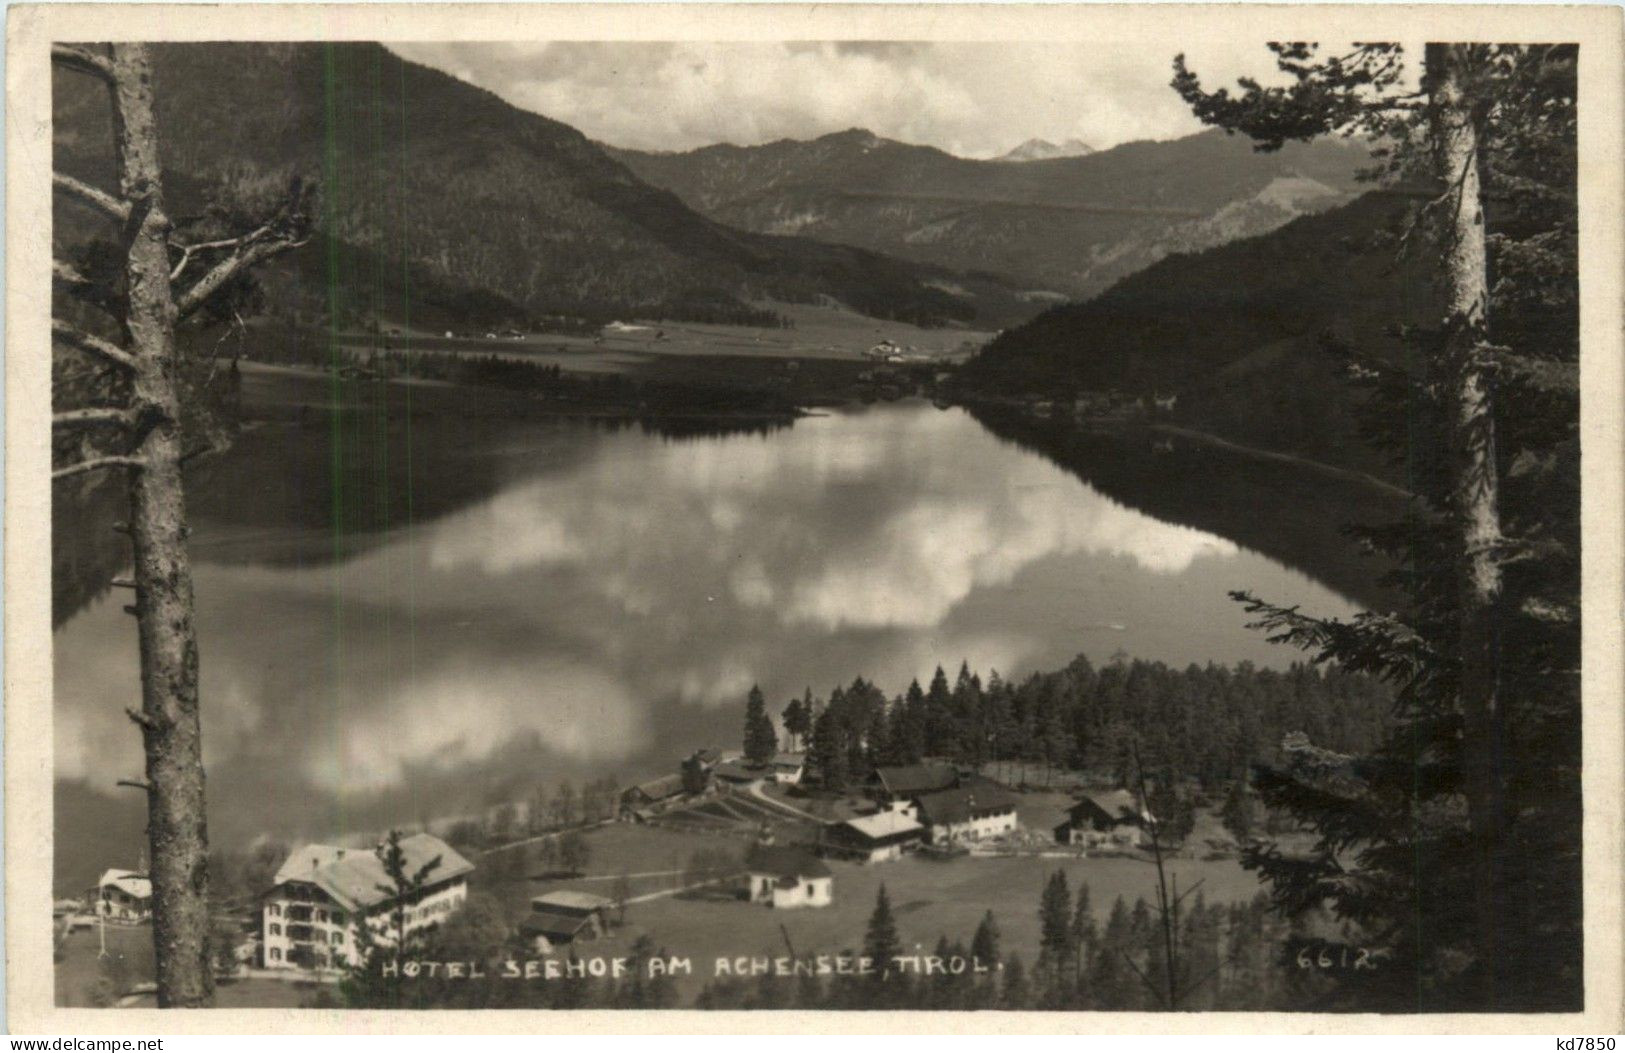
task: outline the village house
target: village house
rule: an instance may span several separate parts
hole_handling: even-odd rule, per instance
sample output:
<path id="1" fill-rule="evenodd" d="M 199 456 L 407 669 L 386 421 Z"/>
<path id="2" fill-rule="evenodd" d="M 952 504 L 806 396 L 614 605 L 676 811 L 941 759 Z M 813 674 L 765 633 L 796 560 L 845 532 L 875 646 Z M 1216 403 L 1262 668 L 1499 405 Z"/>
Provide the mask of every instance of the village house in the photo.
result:
<path id="1" fill-rule="evenodd" d="M 747 862 L 747 897 L 751 902 L 767 904 L 775 908 L 822 907 L 832 903 L 833 876 L 827 865 L 803 849 L 789 846 L 759 845 L 753 849 Z"/>
<path id="2" fill-rule="evenodd" d="M 1055 838 L 1058 843 L 1091 847 L 1110 845 L 1126 847 L 1148 843 L 1147 831 L 1155 820 L 1151 814 L 1139 804 L 1137 797 L 1123 788 L 1107 792 L 1085 794 L 1068 812 L 1068 819 L 1055 828 Z"/>
<path id="3" fill-rule="evenodd" d="M 357 957 L 359 946 L 358 925 L 369 922 L 375 943 L 388 944 L 395 940 L 393 911 L 404 906 L 404 927 L 407 935 L 436 925 L 460 906 L 467 898 L 467 877 L 475 866 L 438 838 L 423 832 L 401 839 L 407 874 L 415 874 L 437 856 L 440 863 L 427 873 L 424 885 L 403 904 L 387 891 L 394 884 L 373 850 L 309 844 L 293 852 L 274 876 L 272 888 L 261 897 L 261 936 L 265 968 L 312 969 L 340 968 Z"/>
<path id="4" fill-rule="evenodd" d="M 913 805 L 906 806 L 829 824 L 824 829 L 823 849 L 826 853 L 868 863 L 880 862 L 900 858 L 903 852 L 916 846 L 924 839 L 925 829 L 917 819 Z"/>
<path id="5" fill-rule="evenodd" d="M 144 874 L 129 870 L 109 869 L 103 873 L 97 883 L 86 893 L 93 914 L 106 920 L 130 923 L 138 923 L 149 919 L 151 914 L 152 892 L 150 879 Z"/>
<path id="6" fill-rule="evenodd" d="M 538 953 L 545 954 L 578 943 L 598 939 L 608 931 L 608 912 L 614 902 L 602 896 L 570 890 L 558 890 L 530 899 L 531 913 L 519 923 L 519 931 Z"/>
<path id="7" fill-rule="evenodd" d="M 910 801 L 922 794 L 954 788 L 960 784 L 960 774 L 953 765 L 937 763 L 902 766 L 882 766 L 876 768 L 866 787 L 870 795 L 881 804 L 900 801 Z"/>
<path id="8" fill-rule="evenodd" d="M 805 754 L 782 752 L 777 754 L 768 765 L 770 776 L 777 783 L 791 785 L 800 783 L 805 769 Z"/>
<path id="9" fill-rule="evenodd" d="M 652 808 L 682 796 L 685 791 L 681 774 L 669 774 L 633 786 L 621 793 L 620 812 L 623 819 L 643 819 L 649 815 Z"/>
<path id="10" fill-rule="evenodd" d="M 982 778 L 972 778 L 951 789 L 917 795 L 914 799 L 918 809 L 918 820 L 928 828 L 928 839 L 931 844 L 942 845 L 974 841 L 1013 832 L 1017 826 L 1015 796 L 992 781 Z"/>

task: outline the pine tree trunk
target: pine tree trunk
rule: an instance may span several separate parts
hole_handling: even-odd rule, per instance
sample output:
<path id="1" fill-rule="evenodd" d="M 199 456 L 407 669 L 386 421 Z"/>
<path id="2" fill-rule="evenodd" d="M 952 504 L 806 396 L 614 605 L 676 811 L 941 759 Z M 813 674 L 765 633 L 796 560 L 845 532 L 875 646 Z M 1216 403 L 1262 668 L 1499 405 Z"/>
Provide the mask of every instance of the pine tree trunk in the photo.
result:
<path id="1" fill-rule="evenodd" d="M 158 1006 L 205 1006 L 213 1000 L 213 982 L 207 959 L 209 926 L 206 823 L 198 690 L 198 660 L 181 465 L 183 452 L 168 244 L 170 222 L 164 212 L 148 52 L 143 44 L 113 44 L 111 93 L 121 196 L 133 205 L 126 229 L 127 346 L 137 363 L 132 380 L 133 405 L 140 416 L 155 422 L 135 452 L 144 464 L 130 473 L 131 530 L 137 603 L 142 697 L 140 720 L 145 751 Z"/>
<path id="2" fill-rule="evenodd" d="M 1503 716 L 1499 691 L 1498 615 L 1503 591 L 1498 549 L 1501 542 L 1492 391 L 1485 363 L 1488 288 L 1484 213 L 1479 158 L 1478 118 L 1469 84 L 1472 58 L 1470 44 L 1428 44 L 1425 67 L 1433 106 L 1433 131 L 1442 176 L 1453 190 L 1446 206 L 1442 268 L 1447 311 L 1443 380 L 1451 443 L 1453 489 L 1451 505 L 1461 545 L 1457 571 L 1461 669 L 1459 690 L 1464 726 L 1464 777 L 1476 874 L 1475 901 L 1476 955 L 1484 983 L 1482 995 L 1492 1005 L 1496 992 L 1503 882 L 1500 860 L 1505 828 L 1502 782 Z"/>

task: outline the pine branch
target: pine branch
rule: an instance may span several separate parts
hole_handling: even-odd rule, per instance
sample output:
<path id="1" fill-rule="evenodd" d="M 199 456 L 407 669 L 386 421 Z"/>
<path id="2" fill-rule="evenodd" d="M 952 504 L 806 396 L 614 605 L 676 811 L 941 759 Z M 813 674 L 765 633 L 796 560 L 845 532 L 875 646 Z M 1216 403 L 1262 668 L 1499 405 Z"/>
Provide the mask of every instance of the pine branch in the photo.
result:
<path id="1" fill-rule="evenodd" d="M 115 455 L 88 459 L 53 471 L 51 476 L 54 481 L 97 470 L 115 468 L 139 468 L 145 466 L 145 461 L 137 457 L 122 455 Z"/>
<path id="2" fill-rule="evenodd" d="M 1231 591 L 1230 597 L 1243 605 L 1247 613 L 1261 616 L 1247 627 L 1267 632 L 1271 642 L 1287 643 L 1313 654 L 1313 662 L 1335 661 L 1350 671 L 1371 673 L 1390 681 L 1414 683 L 1441 666 L 1441 658 L 1424 638 L 1394 615 L 1361 613 L 1351 622 L 1302 615 L 1298 606 L 1282 607 L 1264 602 L 1246 591 Z"/>
<path id="3" fill-rule="evenodd" d="M 70 346 L 100 358 L 109 363 L 129 371 L 136 371 L 139 362 L 134 356 L 109 342 L 84 332 L 61 320 L 52 319 L 52 335 Z"/>
<path id="4" fill-rule="evenodd" d="M 308 238 L 295 239 L 282 235 L 272 235 L 269 225 L 237 241 L 237 248 L 233 253 L 213 267 L 176 300 L 178 318 L 184 318 L 195 312 L 219 289 L 248 269 L 268 259 L 307 244 Z M 175 270 L 177 275 L 185 262 L 185 255 Z"/>
<path id="5" fill-rule="evenodd" d="M 130 204 L 115 196 L 72 177 L 61 173 L 53 173 L 53 187 L 77 198 L 106 217 L 120 223 L 124 223 L 129 219 L 131 212 Z"/>
<path id="6" fill-rule="evenodd" d="M 1518 354 L 1509 349 L 1485 345 L 1480 349 L 1489 354 L 1492 368 L 1542 392 L 1558 394 L 1579 395 L 1579 368 L 1578 363 L 1544 359 Z"/>
<path id="7" fill-rule="evenodd" d="M 93 306 L 113 314 L 120 313 L 122 305 L 117 295 L 109 287 L 91 280 L 69 263 L 61 260 L 53 260 L 52 273 L 53 283 L 68 293 Z"/>
<path id="8" fill-rule="evenodd" d="M 54 414 L 52 420 L 52 427 L 91 427 L 108 425 L 122 427 L 128 427 L 134 420 L 134 414 L 128 409 L 121 407 L 92 407 L 82 409 L 66 411 Z"/>
<path id="9" fill-rule="evenodd" d="M 84 46 L 65 44 L 52 44 L 51 61 L 68 69 L 98 78 L 109 83 L 113 82 L 113 66 L 109 57 L 97 53 Z"/>

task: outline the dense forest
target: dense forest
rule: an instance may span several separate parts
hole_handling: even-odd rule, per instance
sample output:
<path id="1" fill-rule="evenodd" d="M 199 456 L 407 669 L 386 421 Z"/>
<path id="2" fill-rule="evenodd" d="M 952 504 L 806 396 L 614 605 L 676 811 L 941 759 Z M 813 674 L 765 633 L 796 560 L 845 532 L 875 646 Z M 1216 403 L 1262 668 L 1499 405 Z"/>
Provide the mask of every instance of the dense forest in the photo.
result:
<path id="1" fill-rule="evenodd" d="M 840 791 L 861 783 L 876 765 L 912 764 L 926 757 L 948 758 L 970 766 L 996 765 L 1000 761 L 1039 762 L 1058 769 L 1084 770 L 1124 786 L 1132 775 L 1130 746 L 1138 745 L 1144 764 L 1162 776 L 1212 787 L 1244 777 L 1251 763 L 1273 756 L 1284 736 L 1295 731 L 1349 750 L 1367 749 L 1380 738 L 1391 695 L 1383 685 L 1368 677 L 1302 663 L 1280 672 L 1243 663 L 1231 668 L 1212 664 L 1175 669 L 1159 662 L 1118 659 L 1097 668 L 1081 655 L 1063 669 L 1009 682 L 993 671 L 984 679 L 963 664 L 952 682 L 940 667 L 926 687 L 914 681 L 902 695 L 891 698 L 862 677 L 820 699 L 808 694 L 791 704 L 811 719 L 787 718 L 787 726 L 808 726 L 809 763 L 823 788 Z"/>

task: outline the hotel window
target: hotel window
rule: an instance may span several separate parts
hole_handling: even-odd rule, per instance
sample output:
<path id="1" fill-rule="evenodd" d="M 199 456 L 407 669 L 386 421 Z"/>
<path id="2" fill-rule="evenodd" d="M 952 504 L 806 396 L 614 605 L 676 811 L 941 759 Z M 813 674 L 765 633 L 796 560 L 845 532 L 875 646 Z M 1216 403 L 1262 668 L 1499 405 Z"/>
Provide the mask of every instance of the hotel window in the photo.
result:
<path id="1" fill-rule="evenodd" d="M 269 951 L 270 960 L 275 961 L 279 961 L 281 958 L 281 951 L 277 948 L 271 948 Z"/>
<path id="2" fill-rule="evenodd" d="M 281 928 L 279 924 L 271 923 L 269 926 L 269 933 L 273 936 L 281 935 Z"/>
<path id="3" fill-rule="evenodd" d="M 273 916 L 281 916 L 281 909 L 280 905 L 274 903 L 269 905 L 269 913 Z"/>
<path id="4" fill-rule="evenodd" d="M 331 943 L 335 945 L 342 943 L 343 935 L 339 932 L 335 932 L 331 934 Z"/>
<path id="5" fill-rule="evenodd" d="M 332 920 L 334 924 L 341 925 L 345 924 L 346 920 L 346 915 L 341 911 L 335 911 L 332 915 Z"/>

